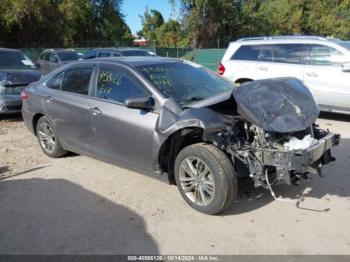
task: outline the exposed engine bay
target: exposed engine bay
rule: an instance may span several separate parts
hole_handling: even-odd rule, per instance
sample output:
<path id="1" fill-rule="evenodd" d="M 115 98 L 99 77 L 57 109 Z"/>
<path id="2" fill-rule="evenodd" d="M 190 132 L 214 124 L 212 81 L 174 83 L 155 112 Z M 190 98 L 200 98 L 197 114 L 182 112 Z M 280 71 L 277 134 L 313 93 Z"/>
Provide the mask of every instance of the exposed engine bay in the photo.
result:
<path id="1" fill-rule="evenodd" d="M 215 145 L 224 150 L 231 156 L 234 163 L 239 161 L 245 165 L 249 171 L 249 175 L 254 181 L 256 187 L 262 186 L 269 190 L 269 184 L 283 182 L 289 185 L 297 184 L 301 178 L 307 179 L 309 173 L 321 175 L 321 166 L 335 160 L 331 155 L 330 149 L 339 143 L 340 136 L 319 128 L 317 125 L 313 125 L 309 128 L 305 130 L 291 133 L 284 133 L 268 132 L 253 124 L 247 122 L 237 117 L 233 126 L 227 126 L 227 130 L 219 133 L 213 139 Z M 269 183 L 269 178 L 274 177 L 273 182 Z"/>
<path id="2" fill-rule="evenodd" d="M 254 181 L 255 187 L 262 186 L 272 191 L 271 185 L 277 183 L 298 184 L 300 179 L 308 179 L 308 174 L 314 174 L 321 175 L 321 167 L 335 159 L 331 154 L 331 148 L 338 144 L 341 136 L 322 129 L 314 123 L 319 115 L 319 109 L 308 89 L 295 79 L 272 79 L 252 82 L 237 89 L 234 93 L 236 109 L 239 114 L 228 116 L 230 120 L 226 125 L 226 130 L 219 132 L 211 137 L 213 143 L 231 156 L 233 163 L 239 162 L 247 168 L 248 174 Z M 216 110 L 221 111 L 216 108 L 220 107 L 215 104 Z"/>

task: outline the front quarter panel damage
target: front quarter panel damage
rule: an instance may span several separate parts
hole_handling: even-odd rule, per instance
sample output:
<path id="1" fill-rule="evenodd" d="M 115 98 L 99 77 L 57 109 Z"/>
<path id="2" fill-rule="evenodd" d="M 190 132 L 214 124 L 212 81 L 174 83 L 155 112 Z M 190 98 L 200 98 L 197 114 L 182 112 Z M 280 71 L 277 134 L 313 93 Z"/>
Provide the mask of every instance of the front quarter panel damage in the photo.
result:
<path id="1" fill-rule="evenodd" d="M 170 98 L 165 104 L 160 112 L 158 121 L 155 132 L 155 142 L 153 151 L 154 153 L 154 161 L 155 169 L 160 174 L 163 172 L 172 172 L 171 165 L 165 171 L 162 167 L 162 162 L 166 161 L 168 165 L 168 161 L 175 156 L 178 151 L 188 143 L 203 141 L 208 141 L 212 135 L 221 131 L 230 123 L 230 120 L 224 116 L 206 107 L 200 108 L 194 108 L 182 109 Z M 176 152 L 169 152 L 170 149 Z"/>

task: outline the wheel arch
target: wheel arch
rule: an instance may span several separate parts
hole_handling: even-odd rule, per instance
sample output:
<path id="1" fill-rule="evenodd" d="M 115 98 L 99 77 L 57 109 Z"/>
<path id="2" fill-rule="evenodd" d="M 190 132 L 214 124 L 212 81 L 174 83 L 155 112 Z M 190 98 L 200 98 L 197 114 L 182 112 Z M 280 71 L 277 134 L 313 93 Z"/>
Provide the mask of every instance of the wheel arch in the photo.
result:
<path id="1" fill-rule="evenodd" d="M 249 78 L 239 78 L 234 82 L 237 84 L 242 84 L 248 82 L 255 81 L 253 79 Z"/>
<path id="2" fill-rule="evenodd" d="M 36 131 L 37 124 L 40 118 L 44 116 L 44 114 L 40 113 L 38 113 L 34 115 L 32 119 L 32 123 L 34 135 L 37 136 L 37 129 Z"/>
<path id="3" fill-rule="evenodd" d="M 190 126 L 184 127 L 179 129 L 175 131 L 170 135 L 167 138 L 162 144 L 158 153 L 158 161 L 160 169 L 168 174 L 168 179 L 170 184 L 176 185 L 174 174 L 174 166 L 176 157 L 181 150 L 185 147 L 189 145 L 201 142 L 204 142 L 204 128 L 196 126 Z"/>

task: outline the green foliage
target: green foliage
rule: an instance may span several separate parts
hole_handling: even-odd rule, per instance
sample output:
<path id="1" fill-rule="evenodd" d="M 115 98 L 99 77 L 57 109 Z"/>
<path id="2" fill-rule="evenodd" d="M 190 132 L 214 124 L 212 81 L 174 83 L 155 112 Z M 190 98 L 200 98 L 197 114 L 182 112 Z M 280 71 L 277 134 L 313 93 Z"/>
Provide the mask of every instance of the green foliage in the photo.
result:
<path id="1" fill-rule="evenodd" d="M 164 19 L 162 15 L 158 10 L 153 10 L 155 9 L 148 10 L 146 7 L 146 9 L 143 16 L 140 16 L 143 25 L 142 30 L 136 33 L 141 37 L 145 37 L 147 40 L 152 41 L 156 41 L 156 35 L 155 31 L 164 24 Z"/>
<path id="2" fill-rule="evenodd" d="M 155 30 L 155 38 L 158 46 L 165 47 L 184 47 L 188 46 L 189 43 L 184 31 L 181 29 L 181 25 L 178 21 L 169 19 L 170 20 L 163 24 Z"/>
<path id="3" fill-rule="evenodd" d="M 343 39 L 350 39 L 350 0 L 169 0 L 173 5 L 178 2 L 181 6 L 183 17 L 181 22 L 185 29 L 193 45 L 200 47 L 206 46 L 213 47 L 217 46 L 217 38 L 227 42 L 244 36 L 277 35 L 310 34 L 314 35 L 331 36 Z"/>
<path id="4" fill-rule="evenodd" d="M 64 46 L 77 46 L 105 42 L 109 45 L 118 45 L 132 40 L 130 30 L 124 21 L 124 18 L 120 11 L 122 0 L 1 0 L 0 11 L 0 42 L 7 43 L 12 46 L 16 45 L 37 46 L 44 45 L 53 47 Z"/>
<path id="5" fill-rule="evenodd" d="M 158 46 L 167 48 L 176 47 L 185 47 L 189 45 L 188 36 L 187 38 L 186 33 L 182 28 L 180 22 L 175 20 L 170 19 L 166 22 L 164 22 L 164 19 L 161 13 L 157 10 L 152 9 L 150 10 L 146 9 L 143 16 L 140 16 L 143 25 L 142 30 L 136 33 L 141 37 L 144 37 L 148 40 L 154 43 Z"/>

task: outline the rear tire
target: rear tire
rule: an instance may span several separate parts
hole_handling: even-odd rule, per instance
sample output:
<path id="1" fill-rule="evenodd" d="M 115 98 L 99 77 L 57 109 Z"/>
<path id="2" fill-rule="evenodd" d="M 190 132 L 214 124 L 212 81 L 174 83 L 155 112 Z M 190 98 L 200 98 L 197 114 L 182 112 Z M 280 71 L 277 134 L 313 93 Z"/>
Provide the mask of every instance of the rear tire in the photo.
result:
<path id="1" fill-rule="evenodd" d="M 237 180 L 236 173 L 230 160 L 223 152 L 213 145 L 203 143 L 199 143 L 188 146 L 181 150 L 176 159 L 175 164 L 175 180 L 181 195 L 190 206 L 200 212 L 208 214 L 216 214 L 227 208 L 233 201 L 237 194 Z"/>
<path id="2" fill-rule="evenodd" d="M 36 127 L 36 132 L 39 144 L 44 153 L 49 156 L 53 158 L 58 158 L 64 156 L 67 152 L 67 151 L 63 149 L 60 143 L 57 135 L 52 125 L 48 120 L 47 117 L 43 116 L 38 121 Z"/>

